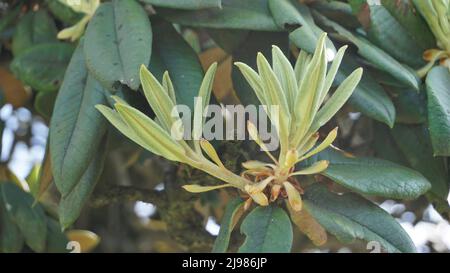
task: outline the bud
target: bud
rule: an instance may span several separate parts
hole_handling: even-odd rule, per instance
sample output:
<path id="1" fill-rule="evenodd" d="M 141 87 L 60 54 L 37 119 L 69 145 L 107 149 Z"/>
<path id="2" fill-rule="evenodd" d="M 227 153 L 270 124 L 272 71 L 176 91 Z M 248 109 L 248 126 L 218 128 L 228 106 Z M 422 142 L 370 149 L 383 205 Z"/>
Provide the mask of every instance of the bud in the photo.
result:
<path id="1" fill-rule="evenodd" d="M 291 183 L 286 181 L 287 182 L 283 182 L 284 187 L 288 196 L 288 200 L 290 205 L 294 211 L 300 211 L 302 208 L 302 200 L 300 194 L 297 190 Z"/>
<path id="2" fill-rule="evenodd" d="M 273 186 L 271 190 L 271 194 L 270 201 L 272 202 L 276 200 L 277 200 L 277 199 L 279 195 L 281 190 L 281 186 L 277 184 Z"/>
<path id="3" fill-rule="evenodd" d="M 258 204 L 262 206 L 268 206 L 269 203 L 268 202 L 267 196 L 263 193 L 261 192 L 257 192 L 259 193 L 251 194 L 250 195 L 254 201 Z"/>
<path id="4" fill-rule="evenodd" d="M 287 152 L 286 157 L 285 166 L 289 169 L 293 167 L 296 163 L 298 158 L 298 153 L 296 149 L 292 149 Z"/>

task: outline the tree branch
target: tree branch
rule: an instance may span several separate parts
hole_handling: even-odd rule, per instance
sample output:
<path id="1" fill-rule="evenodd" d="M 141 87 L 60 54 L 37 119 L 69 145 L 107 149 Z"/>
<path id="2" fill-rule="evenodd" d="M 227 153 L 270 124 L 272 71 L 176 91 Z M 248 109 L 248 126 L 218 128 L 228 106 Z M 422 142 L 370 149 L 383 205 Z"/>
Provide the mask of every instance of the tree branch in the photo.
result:
<path id="1" fill-rule="evenodd" d="M 155 190 L 141 189 L 129 186 L 115 186 L 107 191 L 100 194 L 94 195 L 91 199 L 90 203 L 90 207 L 97 208 L 105 206 L 113 203 L 129 201 L 141 201 L 155 204 L 157 206 L 162 204 L 166 202 L 166 199 L 164 193 Z"/>

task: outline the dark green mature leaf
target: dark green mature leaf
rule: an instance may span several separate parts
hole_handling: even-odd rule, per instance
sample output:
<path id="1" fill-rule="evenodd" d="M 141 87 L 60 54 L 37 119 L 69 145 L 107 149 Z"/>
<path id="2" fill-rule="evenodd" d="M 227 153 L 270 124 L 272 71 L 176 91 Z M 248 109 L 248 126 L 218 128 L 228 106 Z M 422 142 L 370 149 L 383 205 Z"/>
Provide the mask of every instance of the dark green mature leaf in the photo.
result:
<path id="1" fill-rule="evenodd" d="M 62 197 L 59 204 L 59 219 L 61 227 L 65 229 L 73 224 L 79 216 L 84 206 L 94 189 L 102 173 L 106 154 L 107 141 L 104 139 L 96 153 L 93 156 L 89 162 L 89 166 L 88 167 L 80 179 L 79 182 L 68 195 Z"/>
<path id="2" fill-rule="evenodd" d="M 390 128 L 384 124 L 377 122 L 373 123 L 373 142 L 372 146 L 375 152 L 376 157 L 391 161 L 404 166 L 409 166 L 409 163 L 402 152 L 398 147 L 395 142 L 390 131 Z"/>
<path id="3" fill-rule="evenodd" d="M 353 43 L 358 49 L 358 54 L 365 58 L 368 61 L 377 68 L 388 73 L 399 81 L 419 91 L 419 85 L 417 76 L 411 69 L 404 66 L 388 54 L 381 49 L 375 46 L 362 36 L 354 34 L 344 28 L 338 24 L 328 19 L 316 12 L 313 13 L 319 21 L 324 25 L 335 30 L 338 34 Z"/>
<path id="4" fill-rule="evenodd" d="M 373 158 L 350 157 L 346 156 L 337 150 L 330 148 L 316 155 L 315 160 L 328 160 L 330 163 L 328 167 L 322 174 L 339 184 L 363 194 L 402 199 L 414 199 L 425 193 L 430 187 L 430 183 L 418 172 L 414 170 L 385 160 Z"/>
<path id="5" fill-rule="evenodd" d="M 289 36 L 290 38 L 296 46 L 312 54 L 316 47 L 319 37 L 324 31 L 315 25 L 308 7 L 306 5 L 300 4 L 297 0 L 296 2 L 288 0 L 269 0 L 269 8 L 277 25 L 282 29 L 290 29 L 294 31 Z M 327 49 L 331 50 L 331 52 L 336 53 L 333 43 L 327 37 L 326 43 Z"/>
<path id="6" fill-rule="evenodd" d="M 450 156 L 450 73 L 448 68 L 439 66 L 432 69 L 428 74 L 426 79 L 426 83 L 428 99 L 428 118 L 431 140 L 433 146 L 434 156 Z"/>
<path id="7" fill-rule="evenodd" d="M 277 45 L 287 56 L 289 51 L 289 41 L 287 33 L 279 32 L 261 32 L 251 31 L 248 35 L 246 40 L 242 44 L 243 46 L 238 47 L 233 53 L 233 62 L 241 62 L 245 63 L 254 69 L 257 69 L 256 60 L 257 53 L 260 52 L 271 62 L 272 53 L 271 55 L 272 45 Z M 237 95 L 243 105 L 259 105 L 260 103 L 255 93 L 236 66 L 232 66 L 232 75 L 233 85 Z"/>
<path id="8" fill-rule="evenodd" d="M 177 102 L 182 105 L 187 105 L 193 110 L 194 99 L 198 94 L 204 73 L 197 55 L 189 45 L 170 23 L 161 20 L 154 22 L 154 42 L 152 50 L 153 52 L 149 67 L 149 69 L 160 82 L 164 72 L 168 71 L 174 86 Z"/>
<path id="9" fill-rule="evenodd" d="M 240 0 L 226 0 L 228 1 L 223 1 L 221 9 L 207 9 L 192 11 L 158 8 L 157 13 L 161 15 L 169 21 L 178 24 L 199 27 L 218 28 L 241 29 L 255 30 L 274 31 L 278 29 L 269 11 L 267 1 L 269 0 L 248 0 L 244 1 Z"/>
<path id="10" fill-rule="evenodd" d="M 382 5 L 383 5 L 405 30 L 414 40 L 421 48 L 428 49 L 436 47 L 436 43 L 435 38 L 427 24 L 420 14 L 416 9 L 413 3 L 409 1 L 401 1 L 381 0 Z"/>
<path id="11" fill-rule="evenodd" d="M 238 49 L 238 47 L 243 46 L 246 39 L 249 33 L 249 30 L 229 29 L 206 29 L 209 35 L 214 41 L 218 46 L 228 53 L 232 53 L 234 51 Z"/>
<path id="12" fill-rule="evenodd" d="M 431 183 L 432 187 L 430 192 L 442 199 L 447 200 L 449 189 L 449 179 L 445 164 L 444 158 L 440 157 L 434 157 L 430 139 L 429 136 L 428 131 L 424 125 L 410 125 L 396 124 L 392 131 L 392 134 L 396 143 L 407 159 L 411 167 L 423 174 Z"/>
<path id="13" fill-rule="evenodd" d="M 371 74 L 365 71 L 359 83 L 352 94 L 348 102 L 358 111 L 374 119 L 384 123 L 391 127 L 393 126 L 395 119 L 395 115 L 396 115 L 394 106 L 391 100 L 384 90 L 371 75 Z M 356 62 L 352 58 L 347 55 L 343 60 L 335 78 L 335 82 L 337 85 L 342 83 L 358 66 Z"/>
<path id="14" fill-rule="evenodd" d="M 23 237 L 18 226 L 14 222 L 11 216 L 6 209 L 3 199 L 2 195 L 0 195 L 0 232 L 1 230 L 0 237 L 0 253 L 17 253 L 22 249 L 24 241 Z"/>
<path id="15" fill-rule="evenodd" d="M 127 85 L 133 90 L 137 90 L 140 84 L 139 77 L 139 71 L 140 65 L 149 63 L 151 55 L 152 33 L 150 22 L 146 13 L 143 9 L 141 5 L 134 0 L 115 0 L 111 3 L 104 3 L 100 5 L 88 26 L 86 32 L 84 50 L 87 66 L 96 79 L 102 83 L 107 88 L 115 91 L 117 82 Z"/>
<path id="16" fill-rule="evenodd" d="M 309 4 L 312 8 L 317 10 L 325 16 L 347 28 L 354 29 L 360 27 L 360 24 L 356 17 L 352 14 L 352 10 L 351 6 L 347 3 L 338 1 L 330 1 L 332 2 L 324 1 L 314 1 Z"/>
<path id="17" fill-rule="evenodd" d="M 47 43 L 57 42 L 57 29 L 53 20 L 48 14 L 45 10 L 40 10 L 36 11 L 31 11 L 24 16 L 19 23 L 16 28 L 13 39 L 12 45 L 12 49 L 14 56 L 17 56 L 31 47 L 38 44 Z"/>
<path id="18" fill-rule="evenodd" d="M 222 0 L 174 0 L 170 1 L 164 0 L 139 0 L 142 2 L 154 5 L 155 6 L 161 7 L 181 9 L 192 10 L 202 9 L 209 8 L 221 8 L 222 3 Z"/>
<path id="19" fill-rule="evenodd" d="M 241 233 L 246 234 L 246 239 L 239 249 L 239 252 L 244 253 L 265 253 L 286 252 L 290 252 L 292 247 L 293 235 L 292 225 L 288 216 L 284 210 L 274 205 L 264 207 L 260 206 L 256 208 L 248 214 L 241 225 Z"/>
<path id="20" fill-rule="evenodd" d="M 418 92 L 413 92 L 407 88 L 397 88 L 393 89 L 396 94 L 393 98 L 393 100 L 397 113 L 396 118 L 396 122 L 400 123 L 411 124 L 418 124 L 426 122 L 426 115 L 427 111 L 426 106 L 426 97 L 424 92 L 416 93 Z"/>
<path id="21" fill-rule="evenodd" d="M 95 105 L 108 103 L 105 96 L 107 91 L 92 76 L 88 74 L 83 56 L 83 42 L 81 42 L 73 56 L 66 73 L 63 84 L 60 90 L 55 103 L 54 112 L 50 126 L 50 145 L 52 168 L 56 186 L 63 196 L 66 196 L 77 184 L 90 163 L 90 160 L 97 151 L 100 142 L 106 129 L 106 121 L 102 115 L 95 109 Z"/>
<path id="22" fill-rule="evenodd" d="M 422 57 L 423 52 L 431 47 L 433 43 L 424 42 L 428 34 L 430 34 L 426 24 L 418 14 L 412 14 L 412 6 L 397 6 L 390 1 L 383 1 L 382 5 L 371 5 L 367 3 L 362 4 L 356 12 L 362 24 L 365 28 L 368 34 L 370 41 L 390 54 L 396 59 L 413 67 L 418 68 L 424 65 Z M 409 10 L 409 16 L 408 20 L 402 19 Z M 431 37 L 431 42 L 435 39 Z M 419 32 L 424 31 L 423 35 Z"/>
<path id="23" fill-rule="evenodd" d="M 362 239 L 368 241 L 377 241 L 387 252 L 416 252 L 415 247 L 413 243 L 407 234 L 396 220 L 386 212 L 371 202 L 353 193 L 347 193 L 342 195 L 338 195 L 330 192 L 323 186 L 317 184 L 307 188 L 304 197 L 304 207 L 322 226 L 344 243 L 349 243 L 357 239 Z"/>
<path id="24" fill-rule="evenodd" d="M 0 37 L 4 36 L 3 35 L 3 32 L 13 25 L 13 23 L 18 15 L 19 15 L 21 10 L 19 5 L 14 8 L 11 8 L 0 20 Z M 1 45 L 0 47 L 0 53 L 1 51 Z"/>
<path id="25" fill-rule="evenodd" d="M 51 92 L 39 92 L 36 96 L 34 106 L 37 112 L 38 112 L 46 118 L 48 119 L 51 117 L 58 92 L 57 91 L 53 91 Z"/>
<path id="26" fill-rule="evenodd" d="M 241 198 L 236 198 L 229 202 L 226 207 L 225 211 L 220 224 L 220 230 L 218 235 L 215 241 L 212 251 L 214 253 L 223 253 L 227 251 L 231 234 L 233 230 L 234 226 L 236 222 L 236 218 L 238 215 L 240 210 L 243 208 L 244 202 Z"/>
<path id="27" fill-rule="evenodd" d="M 48 236 L 47 243 L 46 252 L 51 253 L 65 253 L 69 252 L 66 247 L 69 241 L 65 234 L 62 232 L 58 222 L 52 219 L 48 219 L 47 223 L 48 225 Z"/>
<path id="28" fill-rule="evenodd" d="M 11 70 L 21 81 L 35 89 L 42 92 L 49 92 L 58 90 L 64 76 L 64 73 L 71 57 L 73 50 L 73 45 L 62 43 L 51 43 L 49 44 L 40 44 L 32 47 L 22 52 L 19 56 L 15 58 L 11 64 Z"/>
<path id="29" fill-rule="evenodd" d="M 37 252 L 41 252 L 45 251 L 47 235 L 47 220 L 44 211 L 40 205 L 33 206 L 34 198 L 29 194 L 25 192 L 13 183 L 7 182 L 0 184 L 0 188 L 5 208 L 10 216 L 17 225 L 23 236 L 27 245 L 33 250 Z"/>
<path id="30" fill-rule="evenodd" d="M 66 5 L 59 0 L 46 0 L 49 9 L 54 16 L 58 19 L 65 23 L 72 25 L 78 22 L 83 16 L 83 14 L 75 11 L 70 7 Z"/>

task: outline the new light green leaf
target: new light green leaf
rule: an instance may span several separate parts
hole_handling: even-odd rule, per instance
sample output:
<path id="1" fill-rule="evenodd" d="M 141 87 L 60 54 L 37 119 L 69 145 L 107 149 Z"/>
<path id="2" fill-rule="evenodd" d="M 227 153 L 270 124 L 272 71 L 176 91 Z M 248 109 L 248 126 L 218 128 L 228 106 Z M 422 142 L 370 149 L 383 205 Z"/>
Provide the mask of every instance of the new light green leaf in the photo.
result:
<path id="1" fill-rule="evenodd" d="M 164 88 L 153 75 L 154 74 L 150 73 L 144 65 L 142 65 L 140 71 L 140 78 L 144 94 L 149 104 L 166 131 L 170 131 L 175 120 L 176 119 L 172 117 L 171 113 L 175 106 L 167 91 Z"/>
<path id="2" fill-rule="evenodd" d="M 286 147 L 288 138 L 288 130 L 290 118 L 289 108 L 286 97 L 278 80 L 274 72 L 265 58 L 260 52 L 257 57 L 257 63 L 258 69 L 260 76 L 263 89 L 266 96 L 270 101 L 268 107 L 272 106 L 278 106 L 279 108 L 278 124 L 274 124 L 277 128 L 278 133 L 282 147 Z M 271 122 L 275 123 L 276 117 L 269 110 L 268 115 L 271 119 Z"/>
<path id="3" fill-rule="evenodd" d="M 257 97 L 261 104 L 266 105 L 267 105 L 267 103 L 264 96 L 264 90 L 261 83 L 261 80 L 257 72 L 255 71 L 250 67 L 246 64 L 241 62 L 236 62 L 235 64 L 239 69 L 242 74 L 245 78 L 248 83 L 254 91 Z"/>
<path id="4" fill-rule="evenodd" d="M 204 112 L 206 108 L 209 104 L 215 73 L 217 69 L 217 63 L 213 63 L 209 68 L 206 73 L 201 85 L 200 88 L 197 99 L 195 103 L 194 115 L 193 130 L 192 135 L 194 140 L 198 140 L 202 137 L 204 120 Z"/>
<path id="5" fill-rule="evenodd" d="M 282 87 L 282 90 L 285 91 L 285 96 L 291 111 L 294 107 L 294 99 L 298 89 L 298 86 L 294 71 L 289 61 L 279 47 L 274 45 L 272 49 L 272 57 L 273 69 Z"/>
<path id="6" fill-rule="evenodd" d="M 324 45 L 326 37 L 324 33 L 320 39 L 318 45 L 301 81 L 299 84 L 299 89 L 295 99 L 295 104 L 296 108 L 295 115 L 295 121 L 298 128 L 296 133 L 298 137 L 303 136 L 310 125 L 318 108 L 322 90 L 325 84 L 327 63 L 325 53 Z"/>
<path id="7" fill-rule="evenodd" d="M 347 193 L 342 195 L 338 195 L 330 192 L 324 186 L 316 184 L 307 188 L 304 197 L 304 207 L 327 231 L 334 235 L 341 241 L 345 243 L 350 243 L 357 239 L 361 239 L 367 241 L 375 241 L 379 243 L 385 251 L 392 253 L 400 252 L 407 253 L 416 252 L 415 246 L 407 234 L 396 220 L 381 208 L 367 200 L 353 193 Z"/>
<path id="8" fill-rule="evenodd" d="M 157 149 L 154 145 L 149 145 L 149 143 L 144 142 L 141 137 L 132 130 L 122 119 L 118 113 L 114 110 L 106 106 L 102 105 L 96 105 L 96 109 L 100 111 L 107 120 L 123 134 L 137 144 L 144 148 L 152 151 L 158 155 L 163 156 L 160 154 L 156 153 Z"/>
<path id="9" fill-rule="evenodd" d="M 137 90 L 140 84 L 139 77 L 139 69 L 141 64 L 148 64 L 150 60 L 152 40 L 152 32 L 149 19 L 145 11 L 140 4 L 133 0 L 115 0 L 110 3 L 104 3 L 97 9 L 86 30 L 84 50 L 87 66 L 89 70 L 95 77 L 99 81 L 107 88 L 113 91 L 117 89 L 117 83 L 125 84 L 134 90 Z"/>
<path id="10" fill-rule="evenodd" d="M 175 161 L 184 162 L 186 156 L 182 146 L 178 143 L 165 131 L 151 119 L 139 111 L 132 107 L 127 105 L 116 103 L 115 107 L 118 112 L 125 123 L 133 130 L 135 134 L 139 135 L 145 143 L 149 143 L 155 150 L 155 154 L 160 154 L 170 160 Z"/>
<path id="11" fill-rule="evenodd" d="M 291 251 L 293 236 L 292 224 L 291 223 L 289 217 L 283 209 L 274 205 L 270 205 L 264 207 L 260 206 L 256 208 L 246 216 L 241 225 L 241 233 L 247 237 L 244 242 L 240 247 L 238 251 L 241 253 L 273 253 L 280 252 L 285 253 Z"/>
<path id="12" fill-rule="evenodd" d="M 358 68 L 349 75 L 339 86 L 328 101 L 326 101 L 323 107 L 319 111 L 314 119 L 312 127 L 311 132 L 314 132 L 330 120 L 344 104 L 351 95 L 359 82 L 362 76 L 363 70 L 362 68 Z"/>

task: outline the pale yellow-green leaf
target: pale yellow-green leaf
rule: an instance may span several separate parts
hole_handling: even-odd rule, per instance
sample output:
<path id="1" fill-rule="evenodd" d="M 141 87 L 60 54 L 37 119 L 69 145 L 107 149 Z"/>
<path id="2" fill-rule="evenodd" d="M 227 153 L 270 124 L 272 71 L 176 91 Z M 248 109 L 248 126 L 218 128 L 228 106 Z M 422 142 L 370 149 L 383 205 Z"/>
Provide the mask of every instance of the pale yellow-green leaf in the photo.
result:
<path id="1" fill-rule="evenodd" d="M 215 186 L 202 186 L 194 184 L 190 185 L 183 185 L 182 187 L 187 191 L 193 193 L 199 193 L 206 192 L 223 188 L 229 187 L 233 186 L 231 184 L 227 184 Z"/>
<path id="2" fill-rule="evenodd" d="M 162 85 L 167 92 L 169 96 L 172 100 L 174 105 L 176 105 L 176 99 L 174 87 L 169 75 L 169 71 L 165 71 L 163 75 L 162 81 Z"/>
<path id="3" fill-rule="evenodd" d="M 264 90 L 265 96 L 269 98 L 272 105 L 278 105 L 280 108 L 280 112 L 282 112 L 281 116 L 286 115 L 286 118 L 289 118 L 288 106 L 287 99 L 277 78 L 277 77 L 271 68 L 266 58 L 260 53 L 258 53 L 257 58 L 257 64 L 259 73 L 261 80 L 262 86 Z"/>
<path id="4" fill-rule="evenodd" d="M 254 124 L 249 121 L 247 123 L 247 128 L 250 136 L 260 147 L 274 162 L 277 162 L 277 160 L 272 156 L 267 147 L 264 143 L 260 137 L 256 127 Z"/>
<path id="5" fill-rule="evenodd" d="M 342 46 L 338 51 L 336 55 L 326 76 L 325 80 L 325 84 L 321 92 L 319 104 L 319 107 L 323 102 L 332 85 L 340 65 L 343 58 L 345 52 L 348 46 Z"/>
<path id="6" fill-rule="evenodd" d="M 311 149 L 312 149 L 317 142 L 319 138 L 319 133 L 317 132 L 313 134 L 313 135 L 306 139 L 305 137 L 304 143 L 301 143 L 301 145 L 299 145 L 297 149 L 299 155 L 303 155 Z"/>
<path id="7" fill-rule="evenodd" d="M 293 210 L 298 212 L 298 211 L 302 210 L 302 200 L 300 194 L 296 188 L 289 182 L 285 181 L 287 182 L 283 182 L 283 185 L 285 189 L 288 196 L 288 201 L 290 205 Z"/>
<path id="8" fill-rule="evenodd" d="M 216 151 L 209 141 L 208 141 L 205 139 L 201 139 L 200 141 L 200 145 L 203 150 L 218 166 L 224 169 L 225 169 L 225 167 L 219 157 Z"/>
<path id="9" fill-rule="evenodd" d="M 68 39 L 72 42 L 76 41 L 77 40 L 84 34 L 85 28 L 90 19 L 90 16 L 85 16 L 78 22 L 74 25 L 70 27 L 66 28 L 57 33 L 57 38 L 63 40 Z"/>
<path id="10" fill-rule="evenodd" d="M 297 59 L 294 67 L 294 71 L 298 85 L 301 83 L 305 74 L 305 72 L 310 62 L 311 62 L 312 56 L 305 51 L 301 50 Z M 298 90 L 296 90 L 296 93 L 298 93 Z"/>
<path id="11" fill-rule="evenodd" d="M 167 132 L 171 132 L 172 124 L 180 118 L 175 113 L 172 117 L 172 112 L 177 113 L 175 106 L 172 100 L 167 93 L 164 88 L 158 81 L 150 71 L 143 65 L 142 65 L 140 69 L 140 78 L 144 93 L 145 96 L 152 109 L 155 113 L 162 126 Z"/>
<path id="12" fill-rule="evenodd" d="M 260 76 L 250 67 L 246 64 L 241 62 L 235 62 L 234 64 L 237 66 L 249 84 L 251 86 L 262 105 L 269 105 L 269 103 L 266 99 L 263 88 L 261 82 Z"/>
<path id="13" fill-rule="evenodd" d="M 309 175 L 319 173 L 323 171 L 328 168 L 329 163 L 330 162 L 326 160 L 322 160 L 316 162 L 312 165 L 306 168 L 299 171 L 297 171 L 291 174 L 292 175 Z"/>
<path id="14" fill-rule="evenodd" d="M 331 97 L 319 111 L 316 116 L 310 131 L 312 132 L 316 131 L 333 117 L 337 112 L 341 108 L 351 95 L 358 84 L 362 76 L 363 70 L 362 68 L 359 68 L 354 71 L 344 80 Z"/>
<path id="15" fill-rule="evenodd" d="M 147 145 L 157 149 L 157 152 L 162 156 L 172 161 L 187 162 L 189 161 L 182 146 L 177 142 L 165 131 L 151 119 L 133 107 L 116 103 L 115 107 L 121 117 L 125 122 Z"/>
<path id="16" fill-rule="evenodd" d="M 286 97 L 276 76 L 265 57 L 260 53 L 257 54 L 257 65 L 266 99 L 270 101 L 270 105 L 267 105 L 266 111 L 273 125 L 276 127 L 279 139 L 282 155 L 288 148 L 289 129 L 290 117 L 289 108 Z"/>
<path id="17" fill-rule="evenodd" d="M 254 201 L 258 204 L 262 206 L 268 206 L 269 204 L 268 198 L 267 197 L 264 193 L 260 192 L 256 192 L 258 193 L 250 194 L 250 195 L 253 200 Z"/>
<path id="18" fill-rule="evenodd" d="M 295 149 L 291 149 L 287 151 L 286 157 L 285 166 L 290 169 L 290 168 L 296 164 L 299 155 L 297 150 Z"/>
<path id="19" fill-rule="evenodd" d="M 267 167 L 271 165 L 272 164 L 268 164 L 268 163 L 255 160 L 248 160 L 250 161 L 243 162 L 242 165 L 244 168 L 249 169 L 265 169 L 269 170 L 271 169 Z"/>
<path id="20" fill-rule="evenodd" d="M 337 127 L 330 131 L 329 133 L 322 143 L 306 154 L 299 159 L 298 162 L 308 158 L 322 151 L 331 145 L 334 140 L 335 140 L 337 136 L 337 132 L 338 128 Z"/>
<path id="21" fill-rule="evenodd" d="M 307 131 L 313 117 L 315 113 L 313 113 L 315 100 L 318 90 L 322 90 L 324 83 L 324 74 L 326 70 L 326 61 L 324 44 L 327 35 L 323 34 L 320 38 L 313 57 L 311 61 L 306 69 L 305 74 L 302 78 L 302 80 L 299 85 L 299 89 L 295 101 L 295 120 L 297 128 L 293 136 L 294 143 L 299 143 Z"/>
<path id="22" fill-rule="evenodd" d="M 194 109 L 194 115 L 193 128 L 192 133 L 193 139 L 198 141 L 202 136 L 204 117 L 203 115 L 207 105 L 209 104 L 210 97 L 213 84 L 214 77 L 217 67 L 217 63 L 213 63 L 206 72 L 200 87 L 197 99 L 196 98 Z M 198 142 L 195 142 L 197 151 L 200 152 L 200 147 L 198 146 Z"/>
<path id="23" fill-rule="evenodd" d="M 290 62 L 283 53 L 275 44 L 272 48 L 272 54 L 273 70 L 279 81 L 285 94 L 291 112 L 294 107 L 294 98 L 298 88 L 297 81 L 295 77 L 295 73 Z"/>
<path id="24" fill-rule="evenodd" d="M 125 123 L 117 112 L 110 108 L 106 106 L 102 105 L 96 105 L 96 109 L 100 111 L 106 119 L 124 135 L 131 140 L 145 149 L 146 149 L 157 155 L 162 156 L 161 151 L 158 150 L 158 147 L 155 147 L 147 143 L 136 134 L 134 130 L 133 130 Z"/>
<path id="25" fill-rule="evenodd" d="M 274 176 L 270 176 L 261 181 L 253 184 L 248 184 L 245 186 L 245 190 L 250 194 L 255 194 L 259 192 L 262 192 L 270 182 L 274 180 L 275 178 Z"/>

